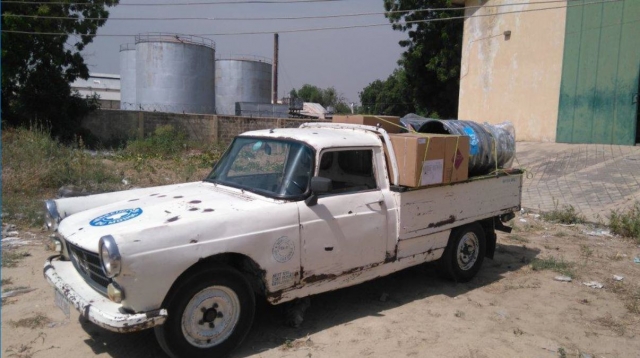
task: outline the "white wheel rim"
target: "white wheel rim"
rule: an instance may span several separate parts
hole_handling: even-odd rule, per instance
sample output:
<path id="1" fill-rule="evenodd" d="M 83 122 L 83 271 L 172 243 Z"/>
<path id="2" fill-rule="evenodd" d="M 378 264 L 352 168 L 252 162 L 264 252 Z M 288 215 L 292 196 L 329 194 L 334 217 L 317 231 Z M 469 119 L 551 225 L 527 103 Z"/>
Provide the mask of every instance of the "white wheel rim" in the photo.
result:
<path id="1" fill-rule="evenodd" d="M 458 265 L 461 270 L 466 271 L 472 268 L 475 264 L 478 258 L 479 252 L 479 240 L 477 236 L 472 232 L 466 232 L 459 242 L 457 249 L 457 259 Z"/>
<path id="2" fill-rule="evenodd" d="M 190 300 L 186 307 L 182 316 L 182 331 L 185 338 L 192 345 L 199 348 L 209 348 L 224 342 L 231 334 L 234 330 L 239 320 L 240 314 L 240 302 L 236 293 L 228 287 L 222 286 L 211 286 L 200 291 Z"/>

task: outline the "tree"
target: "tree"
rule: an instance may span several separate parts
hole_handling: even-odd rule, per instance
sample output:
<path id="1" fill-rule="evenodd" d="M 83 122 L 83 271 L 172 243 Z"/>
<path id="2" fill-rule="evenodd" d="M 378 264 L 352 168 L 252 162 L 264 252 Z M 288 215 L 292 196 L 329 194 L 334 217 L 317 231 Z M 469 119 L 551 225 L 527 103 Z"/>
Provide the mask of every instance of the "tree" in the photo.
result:
<path id="1" fill-rule="evenodd" d="M 360 112 L 364 114 L 394 115 L 399 116 L 403 116 L 409 113 L 417 112 L 411 89 L 407 82 L 407 78 L 404 69 L 396 69 L 385 81 L 377 80 L 369 84 L 359 93 L 360 101 L 362 106 Z"/>
<path id="2" fill-rule="evenodd" d="M 96 98 L 82 99 L 78 94 L 71 91 L 70 83 L 79 78 L 87 79 L 90 75 L 88 69 L 80 53 L 92 40 L 98 28 L 106 23 L 109 13 L 106 8 L 117 4 L 119 0 L 63 0 L 64 4 L 53 3 L 49 4 L 11 3 L 2 3 L 2 124 L 16 126 L 33 125 L 51 129 L 51 134 L 65 140 L 69 140 L 78 132 L 80 119 L 85 113 L 97 106 Z M 19 31 L 39 33 L 61 33 L 65 35 L 26 34 L 12 33 L 5 31 Z M 74 20 L 39 18 L 40 17 L 68 17 Z M 90 20 L 84 18 L 98 18 L 101 20 Z M 18 15 L 35 16 L 37 17 L 22 17 Z"/>
<path id="3" fill-rule="evenodd" d="M 463 25 L 463 20 L 450 20 L 416 23 L 410 23 L 414 21 L 444 19 L 463 15 L 463 11 L 423 11 L 432 8 L 453 7 L 451 0 L 384 0 L 385 11 L 392 11 L 386 15 L 395 30 L 407 32 L 409 38 L 398 43 L 406 49 L 398 63 L 405 70 L 407 83 L 411 90 L 418 112 L 434 117 L 453 118 L 457 117 Z M 394 11 L 408 11 L 400 13 Z"/>
<path id="4" fill-rule="evenodd" d="M 334 108 L 335 113 L 350 113 L 350 108 L 346 103 L 346 101 L 343 96 L 339 95 L 337 91 L 334 87 L 329 87 L 324 89 L 308 84 L 304 84 L 299 90 L 293 89 L 289 92 L 292 98 L 301 98 L 304 102 L 320 103 L 324 108 L 330 107 Z"/>

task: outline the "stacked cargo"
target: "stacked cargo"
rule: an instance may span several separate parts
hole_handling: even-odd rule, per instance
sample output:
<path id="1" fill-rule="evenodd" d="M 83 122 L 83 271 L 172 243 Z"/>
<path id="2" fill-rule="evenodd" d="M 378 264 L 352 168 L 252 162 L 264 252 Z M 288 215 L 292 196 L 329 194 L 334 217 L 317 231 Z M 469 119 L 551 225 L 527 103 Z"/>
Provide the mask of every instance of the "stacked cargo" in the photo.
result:
<path id="1" fill-rule="evenodd" d="M 398 167 L 398 183 L 393 184 L 415 188 L 434 185 L 450 184 L 467 180 L 469 165 L 469 136 L 421 133 L 399 133 L 408 131 L 400 122 L 400 118 L 393 116 L 381 116 L 351 115 L 349 116 L 334 116 L 333 122 L 377 126 L 388 131 L 393 146 Z"/>
<path id="2" fill-rule="evenodd" d="M 416 188 L 425 186 L 447 184 L 468 180 L 469 152 L 469 136 L 413 133 L 406 133 L 404 134 L 391 134 L 390 137 L 398 166 L 398 185 Z"/>

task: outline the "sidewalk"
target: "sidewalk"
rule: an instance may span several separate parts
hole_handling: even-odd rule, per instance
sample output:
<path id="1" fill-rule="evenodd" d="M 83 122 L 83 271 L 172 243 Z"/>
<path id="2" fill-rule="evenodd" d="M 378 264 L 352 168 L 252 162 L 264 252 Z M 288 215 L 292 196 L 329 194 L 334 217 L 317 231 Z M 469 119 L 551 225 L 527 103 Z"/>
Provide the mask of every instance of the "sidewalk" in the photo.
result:
<path id="1" fill-rule="evenodd" d="M 527 142 L 516 142 L 517 161 L 513 164 L 528 170 L 523 185 L 522 208 L 538 211 L 552 211 L 557 203 L 559 209 L 564 205 L 572 205 L 590 221 L 597 222 L 600 218 L 606 222 L 611 209 L 626 209 L 632 206 L 636 200 L 640 201 L 640 147 L 596 144 L 574 144 Z"/>

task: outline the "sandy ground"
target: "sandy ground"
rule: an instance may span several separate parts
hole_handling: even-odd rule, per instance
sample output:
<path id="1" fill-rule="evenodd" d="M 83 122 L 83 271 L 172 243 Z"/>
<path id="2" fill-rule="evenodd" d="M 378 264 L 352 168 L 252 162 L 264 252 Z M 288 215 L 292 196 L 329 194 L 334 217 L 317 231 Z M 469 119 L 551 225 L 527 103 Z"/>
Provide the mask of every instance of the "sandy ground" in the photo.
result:
<path id="1" fill-rule="evenodd" d="M 518 229 L 513 235 L 500 234 L 495 260 L 486 260 L 479 275 L 469 284 L 457 284 L 439 279 L 430 265 L 424 265 L 354 287 L 314 296 L 301 327 L 296 329 L 284 327 L 283 307 L 261 304 L 251 334 L 231 357 L 441 357 L 578 357 L 585 354 L 595 357 L 640 357 L 640 264 L 633 263 L 633 258 L 640 255 L 640 247 L 629 240 L 604 236 L 590 236 L 584 233 L 593 229 L 583 226 L 567 227 L 541 222 L 530 215 L 515 219 Z M 68 357 L 164 357 L 151 330 L 125 335 L 111 333 L 83 320 L 73 310 L 69 319 L 54 305 L 54 291 L 42 277 L 42 263 L 52 252 L 44 250 L 45 232 L 31 231 L 35 236 L 33 245 L 5 250 L 31 253 L 13 268 L 1 268 L 5 291 L 18 287 L 28 287 L 36 290 L 6 300 L 2 307 L 2 357 L 47 357 L 61 355 Z M 531 263 L 534 258 L 545 259 L 551 257 L 573 263 L 574 279 L 568 283 L 554 280 L 558 273 L 549 270 L 533 271 Z M 605 286 L 600 289 L 587 287 L 582 282 L 597 281 Z M 622 281 L 614 281 L 613 275 L 623 276 Z M 41 326 L 35 319 L 40 314 Z M 30 327 L 15 327 L 21 323 Z"/>

